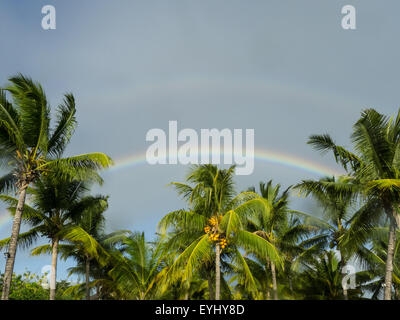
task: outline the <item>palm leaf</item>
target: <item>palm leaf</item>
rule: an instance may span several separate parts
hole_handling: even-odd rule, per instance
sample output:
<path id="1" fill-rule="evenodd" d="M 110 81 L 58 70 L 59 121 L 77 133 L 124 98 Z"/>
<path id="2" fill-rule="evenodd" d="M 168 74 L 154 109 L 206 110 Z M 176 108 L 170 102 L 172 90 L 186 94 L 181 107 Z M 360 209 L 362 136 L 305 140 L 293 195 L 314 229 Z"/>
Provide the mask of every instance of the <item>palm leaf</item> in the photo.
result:
<path id="1" fill-rule="evenodd" d="M 26 144 L 34 149 L 34 155 L 39 148 L 45 154 L 47 150 L 47 146 L 49 126 L 50 121 L 49 118 L 50 111 L 48 105 L 46 96 L 40 84 L 34 82 L 31 78 L 19 74 L 10 78 L 11 85 L 6 88 L 11 94 L 15 102 L 19 108 L 20 125 L 23 130 L 23 140 Z"/>
<path id="2" fill-rule="evenodd" d="M 336 145 L 332 138 L 327 134 L 323 135 L 314 135 L 310 136 L 309 140 L 307 143 L 313 146 L 317 150 L 324 154 L 329 151 L 332 151 L 334 155 L 336 161 L 341 164 L 346 171 L 347 171 L 349 164 L 352 170 L 356 170 L 362 165 L 362 161 L 354 154 L 347 150 L 343 147 Z"/>
<path id="3" fill-rule="evenodd" d="M 207 234 L 200 237 L 194 241 L 180 254 L 171 267 L 168 273 L 167 277 L 170 277 L 171 281 L 175 280 L 182 277 L 180 269 L 181 267 L 183 270 L 183 279 L 189 279 L 193 273 L 194 269 L 199 268 L 202 262 L 209 261 L 211 260 L 211 242 L 210 242 Z"/>
<path id="4" fill-rule="evenodd" d="M 40 236 L 40 232 L 38 228 L 34 228 L 28 231 L 29 232 L 20 233 L 18 237 L 17 246 L 20 248 L 25 249 L 32 245 L 34 241 L 36 241 L 39 236 Z M 6 238 L 0 241 L 0 250 L 7 249 L 10 241 L 10 238 Z"/>
<path id="5" fill-rule="evenodd" d="M 1 177 L 0 178 L 0 192 L 4 193 L 17 190 L 16 189 L 16 184 L 17 180 L 14 174 L 12 173 L 8 173 Z"/>
<path id="6" fill-rule="evenodd" d="M 110 157 L 105 154 L 101 153 L 90 153 L 66 158 L 49 161 L 42 165 L 37 168 L 37 170 L 49 170 L 51 171 L 62 179 L 70 180 L 75 179 L 82 180 L 86 180 L 89 178 L 93 178 L 97 179 L 99 178 L 92 173 L 100 169 L 108 168 L 113 162 Z"/>
<path id="7" fill-rule="evenodd" d="M 238 230 L 236 235 L 235 242 L 238 245 L 242 247 L 246 250 L 254 254 L 262 259 L 268 259 L 283 269 L 284 268 L 283 263 L 283 259 L 280 255 L 276 247 L 271 243 L 262 237 L 254 233 L 249 232 L 244 230 Z"/>
<path id="8" fill-rule="evenodd" d="M 69 141 L 74 131 L 76 125 L 76 121 L 75 114 L 76 112 L 74 95 L 70 94 L 65 94 L 63 103 L 57 108 L 57 122 L 56 126 L 49 139 L 48 146 L 48 153 L 52 156 L 60 157 Z"/>

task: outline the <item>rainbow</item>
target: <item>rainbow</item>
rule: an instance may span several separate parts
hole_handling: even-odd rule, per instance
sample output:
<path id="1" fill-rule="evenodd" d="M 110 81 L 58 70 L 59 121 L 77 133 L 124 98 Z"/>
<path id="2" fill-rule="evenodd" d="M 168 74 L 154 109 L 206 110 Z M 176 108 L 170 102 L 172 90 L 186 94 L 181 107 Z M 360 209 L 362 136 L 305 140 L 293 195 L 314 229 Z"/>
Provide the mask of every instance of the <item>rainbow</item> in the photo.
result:
<path id="1" fill-rule="evenodd" d="M 275 151 L 263 149 L 256 149 L 254 155 L 255 161 L 270 163 L 288 167 L 307 172 L 315 175 L 324 176 L 337 176 L 343 174 L 343 172 L 316 162 L 293 155 Z M 147 164 L 145 152 L 138 153 L 118 158 L 115 161 L 115 165 L 106 171 L 107 173 L 111 173 L 138 166 Z M 11 220 L 11 216 L 8 212 L 0 213 L 0 227 L 2 226 Z M 221 151 L 221 156 L 224 154 Z"/>
<path id="2" fill-rule="evenodd" d="M 312 90 L 307 87 L 302 87 L 294 83 L 283 83 L 272 79 L 262 78 L 236 78 L 217 77 L 211 78 L 197 75 L 195 78 L 191 77 L 187 77 L 172 79 L 161 79 L 158 83 L 154 83 L 154 79 L 146 83 L 133 87 L 126 87 L 120 94 L 120 96 L 134 102 L 137 100 L 144 99 L 157 93 L 159 95 L 165 93 L 214 89 L 227 91 L 230 95 L 233 92 L 245 92 L 255 94 L 266 95 L 267 90 L 276 94 L 304 100 L 318 102 L 319 107 L 330 104 L 342 108 L 346 108 L 346 104 L 353 105 L 360 105 L 359 101 L 353 101 L 353 97 L 345 97 L 339 96 L 335 93 Z M 344 173 L 335 169 L 310 160 L 289 154 L 270 150 L 260 149 L 255 150 L 254 159 L 257 161 L 275 164 L 293 168 L 297 170 L 301 170 L 315 175 L 324 176 L 336 176 Z M 143 152 L 116 158 L 114 166 L 106 171 L 106 173 L 111 173 L 133 167 L 146 164 L 146 159 L 145 152 Z M 6 211 L 0 214 L 0 227 L 11 220 L 11 216 Z"/>
<path id="3" fill-rule="evenodd" d="M 289 154 L 265 149 L 256 149 L 254 153 L 254 159 L 258 161 L 276 164 L 289 167 L 322 176 L 337 176 L 345 173 L 340 171 L 313 161 Z M 108 170 L 108 172 L 118 171 L 135 166 L 147 164 L 145 152 L 139 153 L 122 157 L 115 160 L 115 165 Z M 223 156 L 223 152 L 221 150 L 221 157 Z"/>

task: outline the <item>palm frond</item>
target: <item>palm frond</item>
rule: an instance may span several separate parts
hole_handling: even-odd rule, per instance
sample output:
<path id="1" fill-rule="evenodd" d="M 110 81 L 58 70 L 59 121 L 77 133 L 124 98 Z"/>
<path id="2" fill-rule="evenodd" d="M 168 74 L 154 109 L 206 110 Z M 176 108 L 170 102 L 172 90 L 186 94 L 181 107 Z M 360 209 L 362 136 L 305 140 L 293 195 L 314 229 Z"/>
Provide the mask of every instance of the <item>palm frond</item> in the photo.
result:
<path id="1" fill-rule="evenodd" d="M 17 246 L 20 248 L 25 249 L 32 245 L 34 241 L 35 241 L 39 238 L 40 234 L 40 231 L 36 228 L 34 228 L 28 231 L 29 232 L 20 233 L 18 237 Z M 0 241 L 0 250 L 6 250 L 8 247 L 10 240 L 10 238 L 6 238 Z"/>
<path id="2" fill-rule="evenodd" d="M 159 223 L 157 228 L 159 232 L 164 233 L 170 228 L 178 225 L 182 228 L 186 229 L 190 231 L 195 231 L 202 230 L 206 226 L 207 222 L 207 218 L 202 215 L 192 211 L 181 210 L 177 210 L 169 213 L 163 217 Z"/>
<path id="3" fill-rule="evenodd" d="M 247 251 L 253 254 L 262 259 L 268 259 L 273 262 L 278 266 L 280 266 L 283 270 L 283 259 L 280 254 L 277 248 L 271 243 L 265 239 L 254 233 L 249 232 L 244 230 L 238 230 L 236 237 L 236 244 L 241 247 L 242 247 Z"/>
<path id="4" fill-rule="evenodd" d="M 346 171 L 348 170 L 348 164 L 354 172 L 356 170 L 362 165 L 362 160 L 354 154 L 343 147 L 336 145 L 334 141 L 327 133 L 323 135 L 314 135 L 310 136 L 309 140 L 307 143 L 311 145 L 318 151 L 324 154 L 329 151 L 332 151 L 336 161 L 341 164 Z"/>
<path id="5" fill-rule="evenodd" d="M 109 256 L 108 254 L 94 238 L 83 229 L 81 227 L 72 225 L 73 226 L 67 227 L 59 232 L 58 236 L 63 239 L 67 240 L 74 243 L 81 243 L 83 246 L 85 251 L 92 257 L 97 259 L 101 263 L 105 263 Z"/>
<path id="6" fill-rule="evenodd" d="M 52 246 L 49 244 L 45 244 L 47 245 L 42 245 L 35 248 L 31 250 L 31 254 L 32 256 L 36 256 L 48 254 L 52 254 Z"/>
<path id="7" fill-rule="evenodd" d="M 101 183 L 99 176 L 95 174 L 96 171 L 102 169 L 107 168 L 113 164 L 113 160 L 105 154 L 101 153 L 91 153 L 89 154 L 84 154 L 76 156 L 49 161 L 42 165 L 35 170 L 49 170 L 62 179 L 71 180 L 83 180 L 94 179 Z"/>
<path id="8" fill-rule="evenodd" d="M 212 246 L 207 234 L 200 237 L 194 241 L 180 254 L 171 267 L 169 271 L 167 276 L 170 277 L 170 281 L 173 281 L 179 278 L 189 279 L 196 268 L 199 268 L 200 265 L 206 261 L 210 261 L 212 258 L 211 254 L 212 250 Z M 183 270 L 183 275 L 180 270 L 180 269 Z"/>
<path id="9" fill-rule="evenodd" d="M 9 173 L 0 177 L 0 192 L 5 193 L 16 190 L 16 184 L 17 180 L 14 174 L 13 173 Z"/>
<path id="10" fill-rule="evenodd" d="M 11 94 L 15 103 L 19 106 L 19 111 L 20 125 L 23 129 L 22 133 L 25 144 L 34 149 L 34 155 L 39 150 L 45 154 L 47 153 L 47 146 L 50 120 L 49 118 L 50 110 L 48 105 L 46 96 L 43 89 L 39 83 L 35 83 L 32 79 L 21 74 L 19 74 L 9 79 L 11 85 L 6 88 Z"/>
<path id="11" fill-rule="evenodd" d="M 76 119 L 75 114 L 76 112 L 74 95 L 70 94 L 65 94 L 63 103 L 57 108 L 57 122 L 56 126 L 49 139 L 48 146 L 48 152 L 50 156 L 60 157 L 69 141 L 73 133 L 76 126 Z"/>

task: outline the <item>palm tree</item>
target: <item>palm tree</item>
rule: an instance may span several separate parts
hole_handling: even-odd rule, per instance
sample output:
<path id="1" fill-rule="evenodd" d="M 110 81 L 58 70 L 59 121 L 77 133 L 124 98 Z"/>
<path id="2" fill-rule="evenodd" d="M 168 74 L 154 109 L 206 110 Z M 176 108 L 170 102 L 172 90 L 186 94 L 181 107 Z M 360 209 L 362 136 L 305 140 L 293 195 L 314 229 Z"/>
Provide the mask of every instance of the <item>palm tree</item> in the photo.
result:
<path id="1" fill-rule="evenodd" d="M 260 194 L 267 203 L 266 210 L 260 210 L 257 215 L 247 217 L 247 229 L 252 232 L 263 238 L 280 251 L 281 256 L 292 257 L 295 253 L 302 250 L 298 246 L 298 242 L 316 229 L 312 227 L 302 224 L 296 219 L 291 218 L 288 206 L 289 200 L 289 188 L 280 194 L 280 185 L 273 186 L 271 180 L 266 183 L 261 182 L 259 186 Z M 276 265 L 274 261 L 270 261 L 267 257 L 263 257 L 257 256 L 257 251 L 255 253 L 259 261 L 264 261 L 270 270 L 272 283 L 272 296 L 274 300 L 278 300 L 278 290 Z M 251 191 L 255 192 L 255 188 L 250 188 Z"/>
<path id="2" fill-rule="evenodd" d="M 306 263 L 303 263 L 303 271 L 298 275 L 298 280 L 295 284 L 297 292 L 303 295 L 304 299 L 329 300 L 335 300 L 342 299 L 342 280 L 340 263 L 333 251 L 325 251 L 314 257 Z M 361 290 L 353 290 L 350 297 L 353 299 L 361 297 Z"/>
<path id="3" fill-rule="evenodd" d="M 277 242 L 276 231 L 279 230 L 279 225 L 285 223 L 287 219 L 288 190 L 284 191 L 282 195 L 279 197 L 280 184 L 273 188 L 271 179 L 266 186 L 264 183 L 260 183 L 260 192 L 262 197 L 267 200 L 268 206 L 268 210 L 259 212 L 262 214 L 255 220 L 257 221 L 249 219 L 249 225 L 251 230 L 276 246 Z M 276 269 L 275 263 L 271 261 L 269 264 L 271 269 L 273 293 L 273 299 L 278 300 Z M 251 190 L 255 193 L 255 187 Z"/>
<path id="4" fill-rule="evenodd" d="M 308 214 L 297 211 L 290 211 L 303 218 L 304 223 L 316 226 L 320 231 L 319 236 L 319 240 L 322 247 L 331 249 L 335 248 L 339 251 L 340 257 L 340 266 L 343 268 L 354 254 L 368 242 L 380 221 L 381 216 L 378 204 L 371 200 L 356 210 L 357 204 L 355 200 L 357 194 L 350 192 L 354 180 L 344 176 L 336 177 L 324 177 L 317 181 L 311 180 L 304 180 L 293 188 L 299 190 L 299 194 L 307 196 L 312 195 L 317 202 L 319 206 L 323 208 L 324 220 Z M 343 287 L 343 298 L 348 301 L 348 295 L 347 288 Z M 347 188 L 347 192 L 341 192 L 341 188 Z"/>
<path id="5" fill-rule="evenodd" d="M 233 289 L 232 287 L 233 295 L 235 300 L 250 299 L 263 300 L 270 300 L 270 289 L 272 281 L 271 276 L 271 271 L 268 265 L 263 261 L 265 259 L 259 259 L 252 257 L 245 256 L 244 258 L 256 283 L 257 289 L 258 289 L 256 293 L 252 293 L 246 288 L 245 281 L 245 276 L 246 272 L 242 269 L 240 265 L 236 267 L 232 266 L 233 271 L 230 279 L 230 283 L 232 283 Z"/>
<path id="6" fill-rule="evenodd" d="M 234 166 L 227 169 L 219 169 L 213 165 L 199 165 L 193 167 L 186 180 L 194 185 L 173 183 L 178 192 L 188 201 L 190 211 L 180 210 L 169 213 L 159 222 L 159 229 L 163 235 L 168 229 L 174 233 L 166 246 L 171 250 L 184 246 L 186 247 L 172 265 L 169 273 L 172 280 L 175 271 L 182 267 L 186 279 L 191 278 L 192 270 L 215 264 L 215 299 L 219 301 L 221 290 L 221 253 L 229 251 L 228 257 L 235 260 L 235 264 L 242 264 L 246 273 L 246 285 L 256 290 L 255 282 L 239 248 L 256 250 L 276 263 L 282 263 L 276 248 L 263 238 L 244 229 L 245 215 L 254 214 L 259 210 L 265 210 L 266 202 L 256 194 L 251 192 L 242 192 L 235 197 L 233 178 Z M 182 272 L 178 272 L 179 276 L 182 277 Z M 209 281 L 209 288 L 211 293 L 211 286 Z M 209 280 L 212 278 L 209 272 Z"/>
<path id="7" fill-rule="evenodd" d="M 104 214 L 108 207 L 107 197 L 98 196 L 94 197 L 89 196 L 84 198 L 80 202 L 80 206 L 83 210 L 82 214 L 72 216 L 73 223 L 80 227 L 85 232 L 98 242 L 100 242 L 102 237 L 104 234 L 105 221 Z M 85 243 L 78 241 L 72 243 L 63 245 L 62 252 L 64 259 L 71 257 L 74 257 L 77 261 L 85 266 L 85 294 L 86 300 L 90 300 L 90 269 L 91 261 L 96 258 L 90 253 L 94 250 L 89 249 L 84 245 Z"/>
<path id="8" fill-rule="evenodd" d="M 377 199 L 384 210 L 390 222 L 385 275 L 385 289 L 384 300 L 390 300 L 392 295 L 392 284 L 393 260 L 396 241 L 396 230 L 400 225 L 400 215 L 398 214 L 400 181 L 399 177 L 400 171 L 400 109 L 396 117 L 389 118 L 372 109 L 368 109 L 362 112 L 361 117 L 354 126 L 351 138 L 354 145 L 355 153 L 348 151 L 343 146 L 338 146 L 328 134 L 311 136 L 308 143 L 321 152 L 332 151 L 337 162 L 342 165 L 354 182 L 350 185 L 339 189 L 342 193 L 359 191 L 365 197 Z"/>
<path id="9" fill-rule="evenodd" d="M 60 248 L 61 258 L 65 260 L 71 258 L 77 262 L 77 266 L 69 268 L 69 277 L 73 274 L 85 277 L 85 282 L 72 286 L 65 291 L 64 295 L 72 295 L 79 298 L 84 297 L 88 300 L 91 299 L 97 299 L 101 300 L 108 299 L 126 299 L 127 297 L 118 284 L 110 275 L 110 271 L 115 267 L 121 257 L 121 253 L 120 249 L 126 238 L 132 235 L 131 231 L 119 230 L 108 234 L 104 234 L 102 228 L 103 221 L 102 212 L 105 209 L 101 207 L 90 209 L 90 214 L 80 221 L 77 229 L 72 230 L 68 235 L 72 235 L 77 231 L 75 237 L 71 237 L 67 244 L 63 244 Z M 81 235 L 85 232 L 89 233 L 92 243 L 87 244 L 81 241 Z M 96 295 L 90 296 L 90 288 L 96 288 Z M 93 245 L 97 246 L 97 252 L 90 249 Z"/>
<path id="10" fill-rule="evenodd" d="M 114 254 L 111 262 L 112 268 L 109 272 L 109 274 L 117 286 L 119 291 L 124 293 L 124 299 L 137 299 L 141 300 L 157 298 L 162 290 L 162 278 L 163 274 L 160 273 L 162 269 L 161 261 L 162 257 L 161 243 L 157 241 L 152 243 L 146 241 L 143 231 L 142 233 L 136 232 L 131 235 L 126 237 L 121 241 L 121 245 L 119 249 L 119 254 Z"/>
<path id="11" fill-rule="evenodd" d="M 204 272 L 206 268 L 196 271 L 190 280 L 186 280 L 182 272 L 182 278 L 171 283 L 167 279 L 168 272 L 176 259 L 184 249 L 180 249 L 179 251 L 175 252 L 171 250 L 163 250 L 161 253 L 161 259 L 160 263 L 161 267 L 160 276 L 160 280 L 157 285 L 159 288 L 159 295 L 161 299 L 176 300 L 199 300 L 212 299 L 216 295 L 208 289 L 210 289 L 208 278 L 208 274 Z M 160 243 L 163 247 L 166 239 L 159 238 Z"/>
<path id="12" fill-rule="evenodd" d="M 100 153 L 85 154 L 66 158 L 60 158 L 71 137 L 76 125 L 75 112 L 75 101 L 72 94 L 66 94 L 63 103 L 57 108 L 57 121 L 54 128 L 50 128 L 50 109 L 43 89 L 40 84 L 34 82 L 29 78 L 20 74 L 9 79 L 11 86 L 0 90 L 0 164 L 6 164 L 9 172 L 0 178 L 0 191 L 8 191 L 16 188 L 18 193 L 18 202 L 15 212 L 5 268 L 2 300 L 8 300 L 15 259 L 18 238 L 26 195 L 26 191 L 29 185 L 34 182 L 44 173 L 48 173 L 57 170 L 61 176 L 72 179 L 83 178 L 89 170 L 96 170 L 111 165 L 111 159 L 104 154 Z M 12 96 L 13 104 L 7 98 L 7 91 Z"/>
<path id="13" fill-rule="evenodd" d="M 380 228 L 376 231 L 369 246 L 362 247 L 356 254 L 356 261 L 358 261 L 360 266 L 363 267 L 364 271 L 359 273 L 366 279 L 366 283 L 361 286 L 362 289 L 365 289 L 372 294 L 371 299 L 375 299 L 384 294 L 385 272 L 385 258 L 387 254 L 388 242 L 388 226 Z M 397 244 L 394 255 L 393 276 L 393 285 L 395 289 L 395 299 L 400 301 L 400 248 Z M 397 231 L 397 238 L 399 235 L 399 231 Z"/>
<path id="14" fill-rule="evenodd" d="M 51 244 L 40 246 L 32 250 L 32 255 L 38 255 L 46 253 L 51 253 L 52 259 L 51 265 L 50 286 L 50 300 L 54 300 L 56 293 L 56 280 L 58 255 L 61 241 L 71 238 L 72 232 L 81 232 L 81 236 L 80 240 L 86 245 L 91 242 L 90 235 L 79 230 L 75 222 L 77 220 L 90 219 L 84 216 L 87 216 L 97 209 L 103 209 L 107 206 L 106 198 L 99 196 L 98 197 L 84 196 L 88 189 L 88 185 L 82 182 L 74 181 L 64 181 L 53 176 L 46 176 L 36 181 L 34 187 L 28 190 L 30 197 L 31 206 L 24 204 L 25 209 L 21 219 L 26 222 L 31 226 L 30 230 L 19 235 L 18 241 L 17 245 L 28 246 L 40 237 L 47 237 Z M 15 215 L 18 200 L 7 196 L 1 196 L 2 199 L 10 204 L 9 210 Z M 10 238 L 0 241 L 0 247 L 4 247 L 10 244 Z M 85 249 L 91 252 L 97 252 L 96 248 L 91 245 Z"/>

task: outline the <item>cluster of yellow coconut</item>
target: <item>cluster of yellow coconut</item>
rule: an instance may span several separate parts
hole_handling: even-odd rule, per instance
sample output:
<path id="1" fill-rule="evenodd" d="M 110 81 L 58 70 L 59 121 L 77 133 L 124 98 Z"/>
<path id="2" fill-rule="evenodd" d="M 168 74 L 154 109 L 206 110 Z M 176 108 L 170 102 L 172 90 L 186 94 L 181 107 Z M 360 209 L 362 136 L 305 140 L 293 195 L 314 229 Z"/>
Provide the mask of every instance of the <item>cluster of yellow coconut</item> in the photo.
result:
<path id="1" fill-rule="evenodd" d="M 206 226 L 204 229 L 205 233 L 208 233 L 206 234 L 210 233 L 211 229 L 209 226 Z"/>
<path id="2" fill-rule="evenodd" d="M 226 238 L 222 238 L 220 241 L 220 245 L 221 249 L 224 249 L 227 245 L 228 244 Z"/>
<path id="3" fill-rule="evenodd" d="M 222 216 L 219 216 L 218 218 L 214 216 L 215 217 L 211 217 L 209 220 L 210 225 L 214 227 L 217 226 L 218 222 L 220 222 L 222 220 Z"/>
<path id="4" fill-rule="evenodd" d="M 218 223 L 222 220 L 222 216 L 217 217 L 211 217 L 208 222 L 209 222 L 209 226 L 208 224 L 204 229 L 205 233 L 209 234 L 209 239 L 212 241 L 219 242 L 221 249 L 225 248 L 227 245 L 227 240 L 218 233 Z"/>
<path id="5" fill-rule="evenodd" d="M 215 234 L 212 234 L 209 236 L 212 241 L 218 241 L 219 239 L 219 234 L 217 233 L 213 233 Z"/>

